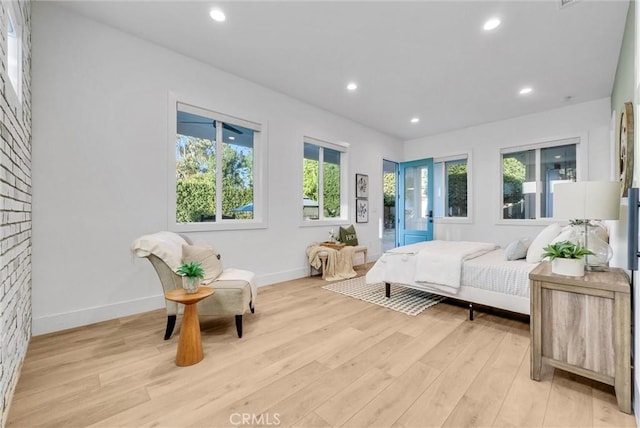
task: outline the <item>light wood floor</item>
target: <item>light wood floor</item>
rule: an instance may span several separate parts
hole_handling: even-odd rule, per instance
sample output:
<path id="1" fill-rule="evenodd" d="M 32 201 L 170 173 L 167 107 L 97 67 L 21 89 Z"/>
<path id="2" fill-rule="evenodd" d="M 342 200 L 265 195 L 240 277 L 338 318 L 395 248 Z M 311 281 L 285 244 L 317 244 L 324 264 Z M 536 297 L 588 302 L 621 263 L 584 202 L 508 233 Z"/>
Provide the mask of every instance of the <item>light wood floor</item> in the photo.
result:
<path id="1" fill-rule="evenodd" d="M 415 318 L 319 288 L 326 283 L 316 276 L 261 288 L 254 315 L 246 314 L 243 339 L 236 337 L 233 319 L 201 319 L 205 359 L 197 365 L 183 368 L 174 365 L 178 334 L 168 341 L 162 341 L 165 322 L 164 309 L 80 328 L 32 338 L 9 414 L 8 427 L 148 426 L 188 426 L 211 427 L 242 425 L 318 427 L 325 426 L 369 427 L 478 426 L 635 426 L 634 417 L 618 412 L 612 388 L 550 368 L 543 369 L 541 383 L 529 380 L 529 325 L 523 322 L 477 312 L 475 322 L 468 321 L 466 308 L 440 303 Z"/>

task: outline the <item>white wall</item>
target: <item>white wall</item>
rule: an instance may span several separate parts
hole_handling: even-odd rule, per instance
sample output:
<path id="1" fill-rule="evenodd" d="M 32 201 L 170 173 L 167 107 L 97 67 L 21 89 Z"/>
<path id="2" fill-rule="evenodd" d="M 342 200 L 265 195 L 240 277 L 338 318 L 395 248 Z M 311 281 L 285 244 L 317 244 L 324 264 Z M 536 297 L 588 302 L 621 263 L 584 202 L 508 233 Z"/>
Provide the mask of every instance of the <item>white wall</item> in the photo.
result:
<path id="1" fill-rule="evenodd" d="M 33 230 L 33 332 L 39 334 L 165 306 L 160 285 L 148 260 L 133 260 L 128 249 L 136 236 L 168 228 L 167 199 L 167 151 L 167 100 L 169 91 L 208 103 L 202 107 L 265 124 L 268 129 L 268 201 L 269 223 L 268 229 L 198 233 L 191 236 L 209 241 L 222 252 L 224 264 L 256 271 L 261 285 L 307 275 L 305 248 L 310 242 L 325 239 L 330 227 L 303 227 L 299 226 L 303 135 L 349 143 L 349 201 L 353 201 L 354 173 L 369 174 L 371 186 L 370 204 L 373 210 L 369 223 L 355 225 L 362 242 L 370 246 L 371 259 L 379 255 L 378 223 L 382 202 L 382 157 L 397 160 L 402 156 L 401 142 L 329 113 L 110 28 L 72 14 L 54 4 L 36 1 L 33 5 Z"/>
<path id="2" fill-rule="evenodd" d="M 485 241 L 494 242 L 504 245 L 515 239 L 528 236 L 533 237 L 549 222 L 542 221 L 533 225 L 511 225 L 499 224 L 500 206 L 500 172 L 501 164 L 500 148 L 519 146 L 573 136 L 586 136 L 588 149 L 587 163 L 588 175 L 582 179 L 599 180 L 609 180 L 612 161 L 610 151 L 610 99 L 606 98 L 545 112 L 471 127 L 406 142 L 405 147 L 405 161 L 431 157 L 440 157 L 465 153 L 471 153 L 472 223 L 448 223 L 436 221 L 434 239 Z"/>

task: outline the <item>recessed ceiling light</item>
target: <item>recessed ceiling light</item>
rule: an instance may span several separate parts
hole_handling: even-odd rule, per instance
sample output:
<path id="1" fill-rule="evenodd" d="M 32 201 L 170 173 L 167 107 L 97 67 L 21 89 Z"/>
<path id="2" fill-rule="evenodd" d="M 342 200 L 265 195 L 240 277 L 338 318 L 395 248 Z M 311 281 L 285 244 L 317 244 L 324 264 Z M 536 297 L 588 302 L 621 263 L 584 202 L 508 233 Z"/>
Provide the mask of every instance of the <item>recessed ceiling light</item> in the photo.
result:
<path id="1" fill-rule="evenodd" d="M 217 9 L 212 9 L 210 12 L 210 16 L 213 20 L 218 22 L 222 22 L 226 20 L 226 16 L 225 15 L 221 10 Z"/>
<path id="2" fill-rule="evenodd" d="M 412 123 L 417 123 L 421 120 L 417 117 L 413 117 L 410 121 Z"/>
<path id="3" fill-rule="evenodd" d="M 530 87 L 523 87 L 519 92 L 520 95 L 526 95 L 532 93 L 533 89 Z"/>
<path id="4" fill-rule="evenodd" d="M 229 136 L 228 139 L 232 141 L 236 139 L 235 138 L 234 136 Z"/>
<path id="5" fill-rule="evenodd" d="M 496 29 L 501 23 L 500 19 L 494 17 L 486 21 L 483 27 L 484 31 L 490 31 Z"/>
<path id="6" fill-rule="evenodd" d="M 356 83 L 352 82 L 350 82 L 349 84 L 348 82 L 347 88 L 349 91 L 353 91 L 357 89 L 358 87 Z"/>

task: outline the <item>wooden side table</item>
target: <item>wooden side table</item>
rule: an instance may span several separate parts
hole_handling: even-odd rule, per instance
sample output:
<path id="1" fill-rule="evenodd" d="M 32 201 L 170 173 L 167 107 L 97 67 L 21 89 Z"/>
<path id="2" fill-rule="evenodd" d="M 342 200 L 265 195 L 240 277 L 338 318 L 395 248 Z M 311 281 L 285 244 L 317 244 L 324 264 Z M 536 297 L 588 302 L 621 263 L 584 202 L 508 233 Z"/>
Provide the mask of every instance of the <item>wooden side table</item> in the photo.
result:
<path id="1" fill-rule="evenodd" d="M 195 364 L 202 360 L 204 356 L 202 345 L 199 321 L 196 303 L 213 294 L 215 289 L 201 286 L 196 293 L 189 294 L 182 288 L 176 289 L 166 293 L 165 298 L 169 300 L 184 304 L 185 308 L 182 321 L 179 341 L 176 358 L 176 365 L 181 366 L 187 366 Z"/>
<path id="2" fill-rule="evenodd" d="M 604 272 L 586 272 L 585 277 L 574 277 L 552 274 L 550 262 L 543 262 L 530 273 L 531 287 L 531 316 L 530 320 L 531 338 L 531 379 L 540 380 L 542 363 L 614 386 L 619 409 L 626 413 L 631 413 L 631 316 L 629 279 L 625 271 L 613 267 Z"/>

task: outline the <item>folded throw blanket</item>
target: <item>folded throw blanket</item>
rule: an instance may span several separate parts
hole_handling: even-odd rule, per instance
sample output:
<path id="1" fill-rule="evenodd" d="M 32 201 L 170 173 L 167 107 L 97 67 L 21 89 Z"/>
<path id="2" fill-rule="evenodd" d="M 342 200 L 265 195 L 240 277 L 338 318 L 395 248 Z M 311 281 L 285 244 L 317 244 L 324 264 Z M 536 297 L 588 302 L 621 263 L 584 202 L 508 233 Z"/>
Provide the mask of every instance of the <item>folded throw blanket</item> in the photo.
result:
<path id="1" fill-rule="evenodd" d="M 352 278 L 358 274 L 353 269 L 353 257 L 355 248 L 351 246 L 345 246 L 339 251 L 334 249 L 314 244 L 307 248 L 307 253 L 309 264 L 316 269 L 320 269 L 322 265 L 319 254 L 327 254 L 327 260 L 325 276 L 324 280 L 331 281 Z"/>
<path id="2" fill-rule="evenodd" d="M 134 241 L 131 248 L 133 254 L 137 257 L 147 257 L 152 254 L 160 258 L 174 271 L 178 269 L 182 263 L 182 244 L 189 244 L 178 234 L 171 232 L 159 232 L 142 236 Z"/>
<path id="3" fill-rule="evenodd" d="M 416 268 L 415 281 L 437 285 L 444 290 L 456 294 L 459 288 L 462 269 L 462 264 L 465 260 L 469 260 L 496 249 L 500 246 L 490 243 L 459 241 L 441 241 L 436 240 L 422 243 L 422 248 L 416 253 Z"/>

